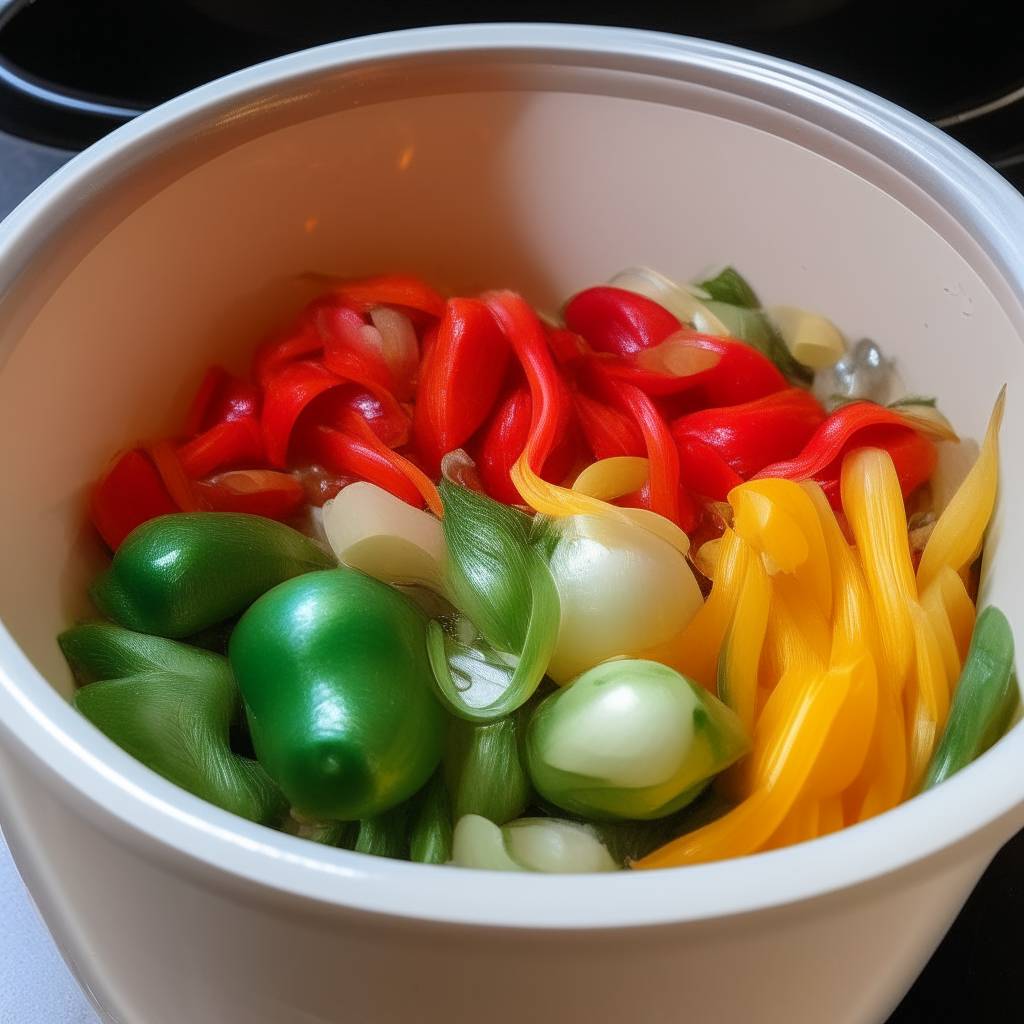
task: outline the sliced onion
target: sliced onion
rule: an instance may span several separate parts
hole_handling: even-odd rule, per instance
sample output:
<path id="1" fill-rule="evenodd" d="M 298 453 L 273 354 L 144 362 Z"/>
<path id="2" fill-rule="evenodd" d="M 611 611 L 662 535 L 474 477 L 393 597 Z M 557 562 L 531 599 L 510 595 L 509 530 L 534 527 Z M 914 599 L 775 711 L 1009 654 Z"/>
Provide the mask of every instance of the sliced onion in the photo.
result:
<path id="1" fill-rule="evenodd" d="M 373 326 L 381 340 L 381 354 L 397 385 L 396 397 L 403 401 L 412 397 L 419 364 L 419 347 L 414 327 L 409 317 L 401 311 L 385 306 L 370 307 L 369 313 Z"/>
<path id="2" fill-rule="evenodd" d="M 635 523 L 601 515 L 579 515 L 553 521 L 551 528 L 559 538 L 549 564 L 558 592 L 561 607 L 559 633 L 547 674 L 563 684 L 583 671 L 611 657 L 639 652 L 673 637 L 689 622 L 704 600 L 685 555 L 664 539 Z"/>
<path id="3" fill-rule="evenodd" d="M 927 437 L 934 441 L 943 441 L 956 442 L 960 440 L 952 426 L 943 414 L 931 404 L 916 404 L 912 402 L 905 403 L 899 403 L 889 408 L 898 415 L 911 426 Z"/>
<path id="4" fill-rule="evenodd" d="M 640 294 L 657 302 L 684 324 L 690 325 L 700 333 L 718 336 L 729 336 L 729 332 L 721 320 L 698 299 L 689 288 L 648 267 L 636 266 L 621 270 L 609 281 L 610 285 Z"/>
<path id="5" fill-rule="evenodd" d="M 792 356 L 802 365 L 815 369 L 822 369 L 833 366 L 846 355 L 846 344 L 842 335 L 832 322 L 820 315 L 798 306 L 778 305 L 768 308 L 766 312 L 778 328 Z"/>
<path id="6" fill-rule="evenodd" d="M 589 873 L 617 870 L 617 866 L 607 849 L 590 826 L 571 821 L 552 818 L 518 818 L 501 828 L 507 848 L 515 861 L 534 871 L 552 873 Z"/>
<path id="7" fill-rule="evenodd" d="M 323 506 L 324 530 L 338 560 L 387 583 L 424 585 L 444 594 L 444 569 L 447 559 L 447 550 L 440 521 L 430 513 L 415 508 L 376 485 L 366 482 L 357 482 L 346 487 Z"/>
<path id="8" fill-rule="evenodd" d="M 684 377 L 697 374 L 715 367 L 721 359 L 721 354 L 692 343 L 692 337 L 686 332 L 677 332 L 658 345 L 644 350 L 637 355 L 636 362 L 641 368 L 653 372 L 675 377 Z"/>

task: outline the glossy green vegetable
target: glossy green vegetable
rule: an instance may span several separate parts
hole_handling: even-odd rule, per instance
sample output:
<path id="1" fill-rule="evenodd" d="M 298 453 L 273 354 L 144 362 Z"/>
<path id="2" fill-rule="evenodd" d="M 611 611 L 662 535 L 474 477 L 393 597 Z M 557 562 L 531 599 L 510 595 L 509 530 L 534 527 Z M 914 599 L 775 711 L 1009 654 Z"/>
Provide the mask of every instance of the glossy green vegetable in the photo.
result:
<path id="1" fill-rule="evenodd" d="M 990 748 L 1005 732 L 1019 704 L 1019 690 L 1014 668 L 1014 644 L 1012 632 L 1004 613 L 990 605 L 977 618 L 968 654 L 957 685 L 946 726 L 921 788 L 927 789 L 947 779 Z"/>
<path id="2" fill-rule="evenodd" d="M 231 637 L 230 656 L 247 708 L 254 747 L 260 761 L 302 814 L 318 819 L 354 820 L 377 816 L 405 801 L 424 785 L 440 760 L 446 727 L 444 712 L 432 693 L 432 679 L 425 646 L 426 617 L 412 601 L 394 589 L 354 569 L 345 567 L 296 577 L 269 591 L 244 614 Z"/>
<path id="3" fill-rule="evenodd" d="M 110 568 L 95 580 L 89 592 L 100 610 L 122 625 L 137 631 L 178 638 L 197 633 L 245 610 L 256 598 L 278 584 L 299 575 L 335 565 L 335 560 L 298 532 L 282 524 L 260 516 L 225 512 L 196 512 L 162 516 L 138 526 L 118 548 Z"/>
<path id="4" fill-rule="evenodd" d="M 521 814 L 526 808 L 531 792 L 530 782 L 520 761 L 520 741 L 525 730 L 528 708 L 522 708 L 511 715 L 491 723 L 473 724 L 462 721 L 453 723 L 444 759 L 445 770 L 456 820 L 467 814 L 475 814 L 486 818 L 500 826 Z"/>
<path id="5" fill-rule="evenodd" d="M 714 776 L 749 750 L 750 743 L 736 715 L 706 690 L 663 664 L 622 658 L 598 665 L 543 701 L 532 718 L 527 733 L 527 766 L 533 784 L 542 796 L 564 810 L 599 820 L 621 818 L 646 819 L 665 817 L 692 801 Z"/>
<path id="6" fill-rule="evenodd" d="M 89 623 L 74 627 L 57 638 L 78 679 L 96 679 L 76 692 L 73 705 L 112 740 L 151 769 L 195 795 L 236 814 L 269 825 L 278 826 L 288 806 L 282 793 L 258 763 L 230 750 L 230 728 L 241 711 L 237 685 L 226 658 L 165 639 L 140 635 L 108 623 Z"/>

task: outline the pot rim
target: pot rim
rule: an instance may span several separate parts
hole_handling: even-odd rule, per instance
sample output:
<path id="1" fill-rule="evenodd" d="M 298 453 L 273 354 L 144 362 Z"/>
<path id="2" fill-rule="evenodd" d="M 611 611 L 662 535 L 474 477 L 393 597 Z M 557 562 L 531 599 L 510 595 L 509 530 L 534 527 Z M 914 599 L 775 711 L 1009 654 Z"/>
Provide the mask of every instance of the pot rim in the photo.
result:
<path id="1" fill-rule="evenodd" d="M 74 811 L 109 829 L 104 810 L 147 845 L 260 885 L 331 905 L 430 921 L 533 928 L 602 928 L 677 923 L 751 912 L 820 896 L 887 875 L 967 841 L 1001 819 L 1024 822 L 1024 731 L 1019 724 L 986 755 L 942 785 L 888 813 L 818 840 L 771 852 L 693 867 L 593 876 L 522 875 L 450 869 L 393 861 L 319 846 L 232 816 L 165 781 L 125 754 L 69 706 L 30 662 L 5 629 L 0 629 L 0 737 L 38 777 L 78 802 Z M 780 60 L 721 44 L 651 32 L 569 25 L 487 24 L 416 29 L 353 39 L 288 55 L 219 79 L 144 113 L 74 158 L 28 197 L 0 227 L 0 319 L 18 303 L 10 288 L 59 242 L 62 230 L 113 194 L 141 167 L 196 138 L 267 113 L 283 90 L 302 88 L 317 76 L 354 74 L 431 59 L 470 59 L 616 70 L 686 82 L 700 82 L 790 113 L 882 161 L 947 210 L 961 230 L 994 265 L 1011 306 L 1024 302 L 1024 256 L 1014 238 L 1024 238 L 1024 199 L 992 169 L 949 137 L 906 111 L 855 86 Z"/>

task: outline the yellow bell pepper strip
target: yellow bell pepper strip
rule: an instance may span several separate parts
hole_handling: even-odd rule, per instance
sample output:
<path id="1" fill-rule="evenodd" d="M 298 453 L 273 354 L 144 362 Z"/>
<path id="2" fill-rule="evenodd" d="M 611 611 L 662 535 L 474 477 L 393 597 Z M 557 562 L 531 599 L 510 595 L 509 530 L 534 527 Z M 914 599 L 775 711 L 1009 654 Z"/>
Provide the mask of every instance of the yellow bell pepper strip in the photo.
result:
<path id="1" fill-rule="evenodd" d="M 736 713 L 746 732 L 752 735 L 755 722 L 759 667 L 769 615 L 771 588 L 768 576 L 760 559 L 753 549 L 741 542 L 744 562 L 742 582 L 730 625 L 719 655 L 717 685 L 719 698 Z"/>
<path id="2" fill-rule="evenodd" d="M 951 693 L 955 688 L 964 661 L 967 655 L 975 622 L 975 609 L 960 575 L 948 566 L 943 566 L 935 578 L 921 595 L 921 603 L 936 634 L 942 653 Z"/>
<path id="3" fill-rule="evenodd" d="M 616 456 L 597 461 L 584 469 L 579 475 L 573 485 L 572 490 L 605 501 L 609 501 L 640 489 L 647 482 L 649 475 L 649 461 L 645 458 L 626 456 Z"/>
<path id="4" fill-rule="evenodd" d="M 932 754 L 944 727 L 949 707 L 949 685 L 947 681 L 940 646 L 926 614 L 917 602 L 908 603 L 914 630 L 916 654 L 914 670 L 909 684 L 904 691 L 907 736 L 908 766 L 905 795 L 910 796 L 915 792 L 931 759 Z"/>
<path id="5" fill-rule="evenodd" d="M 980 545 L 994 506 L 998 479 L 999 457 L 998 436 L 1004 412 L 1005 384 L 996 401 L 977 460 L 936 524 L 923 552 L 917 575 L 918 588 L 923 591 L 934 581 L 943 566 L 947 566 L 959 572 L 973 559 Z"/>
<path id="6" fill-rule="evenodd" d="M 1020 702 L 1020 694 L 1014 670 L 1014 640 L 1009 624 L 1000 609 L 990 606 L 980 613 L 945 731 L 922 785 L 925 790 L 943 781 L 989 749 L 1005 732 Z"/>
<path id="7" fill-rule="evenodd" d="M 717 692 L 718 664 L 721 647 L 731 622 L 743 583 L 745 562 L 744 545 L 732 529 L 726 529 L 720 544 L 714 582 L 710 595 L 687 626 L 677 637 L 637 654 L 640 659 L 661 662 L 699 683 L 711 692 Z"/>
<path id="8" fill-rule="evenodd" d="M 847 454 L 842 468 L 841 485 L 843 506 L 857 542 L 867 586 L 876 610 L 887 669 L 902 689 L 912 668 L 915 647 L 914 628 L 908 605 L 918 597 L 909 546 L 906 515 L 898 477 L 889 454 L 882 449 L 864 448 Z"/>
<path id="9" fill-rule="evenodd" d="M 761 752 L 756 788 L 749 798 L 723 817 L 668 844 L 634 864 L 634 868 L 643 869 L 686 865 L 746 855 L 762 848 L 783 822 L 800 796 L 822 749 L 826 737 L 856 674 L 863 671 L 875 671 L 869 657 L 854 664 L 825 672 L 809 672 L 801 680 L 799 699 L 794 702 L 771 736 L 755 739 L 754 759 Z"/>
<path id="10" fill-rule="evenodd" d="M 795 577 L 803 589 L 808 590 L 817 600 L 825 619 L 831 616 L 832 593 L 829 564 L 821 525 L 813 504 L 798 484 L 788 480 L 768 479 L 748 482 L 733 489 L 728 495 L 734 516 L 734 530 L 760 553 L 767 556 L 782 572 Z"/>
<path id="11" fill-rule="evenodd" d="M 838 794 L 827 813 L 836 814 L 836 800 L 843 820 L 856 821 L 870 793 L 869 807 L 895 806 L 902 794 L 905 777 L 905 754 L 902 710 L 897 689 L 885 674 L 876 616 L 860 566 L 846 541 L 825 494 L 817 483 L 808 480 L 801 485 L 813 502 L 820 519 L 832 568 L 833 598 L 832 664 L 838 664 L 858 658 L 866 650 L 877 668 L 874 687 L 867 683 L 868 674 L 861 675 L 862 685 L 852 688 L 825 749 L 845 752 L 847 775 L 832 779 L 831 787 L 821 780 L 822 790 Z M 823 817 L 821 829 L 833 830 Z M 832 767 L 838 774 L 838 759 Z"/>

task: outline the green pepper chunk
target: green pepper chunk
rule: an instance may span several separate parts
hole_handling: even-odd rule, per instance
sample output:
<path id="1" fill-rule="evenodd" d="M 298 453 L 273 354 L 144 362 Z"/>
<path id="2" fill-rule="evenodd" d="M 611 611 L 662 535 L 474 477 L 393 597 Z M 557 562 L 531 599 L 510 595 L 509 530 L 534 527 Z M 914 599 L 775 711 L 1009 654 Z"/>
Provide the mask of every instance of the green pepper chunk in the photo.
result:
<path id="1" fill-rule="evenodd" d="M 288 806 L 282 792 L 257 762 L 231 751 L 229 730 L 241 711 L 238 689 L 228 661 L 224 657 L 161 638 L 137 634 L 112 624 L 99 622 L 72 627 L 57 638 L 78 679 L 95 679 L 76 692 L 73 706 L 124 750 L 165 778 L 197 796 L 235 814 L 263 824 L 278 826 Z"/>
<path id="2" fill-rule="evenodd" d="M 282 583 L 255 602 L 237 624 L 230 642 L 230 657 L 246 704 L 254 748 L 259 759 L 301 813 L 315 819 L 354 820 L 379 816 L 408 798 L 424 785 L 440 761 L 447 718 L 432 692 L 432 678 L 426 650 L 426 616 L 408 597 L 355 569 L 344 568 L 310 573 Z"/>
<path id="3" fill-rule="evenodd" d="M 996 607 L 988 606 L 977 618 L 969 650 L 955 692 L 947 723 L 922 785 L 923 791 L 947 779 L 989 749 L 1005 732 L 1021 699 L 1014 669 L 1014 642 L 1011 628 L 1004 614 Z"/>
<path id="4" fill-rule="evenodd" d="M 96 579 L 89 591 L 98 608 L 121 625 L 140 632 L 176 638 L 191 636 L 245 610 L 257 598 L 281 582 L 305 573 L 335 566 L 335 559 L 292 528 L 260 516 L 239 513 L 199 512 L 170 514 L 153 519 L 136 528 L 119 547 L 109 568 Z"/>

